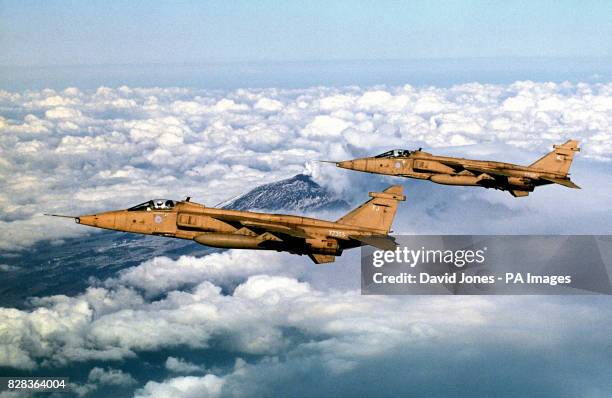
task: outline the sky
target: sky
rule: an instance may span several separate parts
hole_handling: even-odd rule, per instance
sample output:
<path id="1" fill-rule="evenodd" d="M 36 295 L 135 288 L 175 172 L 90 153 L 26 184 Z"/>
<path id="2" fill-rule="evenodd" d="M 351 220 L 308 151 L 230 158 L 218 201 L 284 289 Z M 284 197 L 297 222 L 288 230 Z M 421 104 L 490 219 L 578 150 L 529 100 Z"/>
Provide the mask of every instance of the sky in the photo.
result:
<path id="1" fill-rule="evenodd" d="M 612 22 L 612 3 L 605 1 L 388 1 L 257 1 L 189 1 L 173 2 L 123 1 L 2 1 L 0 8 L 0 65 L 27 65 L 31 66 L 218 62 L 257 61 L 276 62 L 362 59 L 461 58 L 482 57 L 607 57 L 612 56 Z"/>
<path id="2" fill-rule="evenodd" d="M 70 375 L 76 396 L 200 397 L 304 395 L 332 396 L 343 395 L 398 396 L 410 391 L 423 396 L 562 396 L 608 397 L 612 391 L 610 341 L 612 313 L 609 297 L 407 297 L 361 296 L 359 287 L 359 250 L 348 250 L 332 264 L 315 268 L 308 258 L 274 252 L 235 250 L 171 258 L 141 250 L 138 258 L 123 234 L 97 231 L 41 213 L 80 214 L 128 207 L 153 197 L 184 198 L 212 206 L 263 184 L 306 173 L 326 189 L 354 205 L 364 202 L 368 193 L 400 182 L 408 198 L 400 207 L 393 228 L 398 234 L 611 234 L 609 173 L 612 166 L 612 23 L 612 4 L 606 1 L 457 2 L 286 2 L 0 1 L 0 276 L 45 275 L 26 260 L 36 249 L 50 257 L 41 267 L 62 267 L 62 255 L 50 255 L 89 236 L 97 244 L 81 262 L 96 269 L 99 260 L 119 252 L 116 268 L 103 267 L 76 292 L 71 285 L 54 295 L 38 294 L 36 284 L 22 284 L 33 297 L 18 308 L 0 305 L 0 374 Z M 394 147 L 424 149 L 437 154 L 529 164 L 569 138 L 580 140 L 581 149 L 572 166 L 572 179 L 583 189 L 573 190 L 557 185 L 541 187 L 525 198 L 513 198 L 506 192 L 347 172 L 316 160 L 340 160 L 380 153 Z M 315 211 L 311 216 L 334 220 L 341 215 Z"/>

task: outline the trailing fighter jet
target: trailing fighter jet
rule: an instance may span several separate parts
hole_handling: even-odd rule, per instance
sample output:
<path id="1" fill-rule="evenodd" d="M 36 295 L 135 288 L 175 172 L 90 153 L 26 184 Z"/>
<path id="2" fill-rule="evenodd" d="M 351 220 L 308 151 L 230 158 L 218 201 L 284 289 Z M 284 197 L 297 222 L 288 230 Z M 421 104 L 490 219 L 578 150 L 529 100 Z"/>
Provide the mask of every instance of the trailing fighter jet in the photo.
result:
<path id="1" fill-rule="evenodd" d="M 412 151 L 408 150 L 392 150 L 374 157 L 363 158 L 338 162 L 328 162 L 335 163 L 337 167 L 371 173 L 389 175 L 428 180 L 439 184 L 469 186 L 478 186 L 508 191 L 515 197 L 525 197 L 538 186 L 556 183 L 571 188 L 579 188 L 568 176 L 574 153 L 579 150 L 577 141 L 569 140 L 561 145 L 553 145 L 554 150 L 528 166 L 522 166 L 503 162 L 472 160 L 461 158 L 439 156 L 424 152 L 420 149 Z"/>
<path id="2" fill-rule="evenodd" d="M 177 201 L 161 199 L 151 200 L 125 210 L 119 210 L 75 217 L 49 214 L 51 216 L 74 218 L 77 223 L 94 227 L 127 232 L 193 240 L 198 243 L 211 247 L 287 251 L 294 254 L 307 255 L 316 263 L 330 263 L 346 249 L 362 246 L 367 244 L 387 250 L 394 250 L 396 245 L 394 239 L 388 235 L 397 209 L 398 201 L 405 201 L 402 186 L 392 186 L 381 192 L 369 192 L 371 199 L 334 222 L 292 215 L 272 214 L 212 208 L 192 202 L 189 197 L 184 201 Z"/>

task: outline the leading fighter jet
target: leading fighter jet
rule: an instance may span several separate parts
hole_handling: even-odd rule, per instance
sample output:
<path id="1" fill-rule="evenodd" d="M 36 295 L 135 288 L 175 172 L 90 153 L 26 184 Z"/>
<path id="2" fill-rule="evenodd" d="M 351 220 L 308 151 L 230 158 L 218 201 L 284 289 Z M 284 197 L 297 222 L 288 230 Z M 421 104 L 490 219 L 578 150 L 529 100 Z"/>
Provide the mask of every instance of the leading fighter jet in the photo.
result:
<path id="1" fill-rule="evenodd" d="M 368 244 L 386 250 L 394 250 L 396 246 L 394 239 L 388 235 L 397 209 L 398 202 L 405 200 L 402 186 L 392 186 L 381 192 L 369 192 L 371 199 L 334 222 L 292 215 L 272 214 L 212 208 L 192 202 L 188 198 L 184 201 L 177 201 L 161 199 L 151 200 L 124 210 L 110 211 L 77 217 L 49 214 L 51 216 L 74 218 L 77 223 L 99 228 L 135 233 L 192 240 L 200 244 L 213 247 L 285 251 L 301 255 L 307 254 L 316 264 L 334 262 L 336 256 L 340 256 L 344 250 Z"/>
<path id="2" fill-rule="evenodd" d="M 508 191 L 513 197 L 521 197 L 526 196 L 538 186 L 556 183 L 571 188 L 580 188 L 568 178 L 568 172 L 575 152 L 580 150 L 576 140 L 569 140 L 561 145 L 553 145 L 554 150 L 528 166 L 522 166 L 514 164 L 491 161 L 472 160 L 461 158 L 438 156 L 425 152 L 420 149 L 412 151 L 408 150 L 392 150 L 377 156 L 330 163 L 335 163 L 337 167 L 371 173 L 389 175 L 428 180 L 439 184 L 469 186 L 478 186 Z"/>

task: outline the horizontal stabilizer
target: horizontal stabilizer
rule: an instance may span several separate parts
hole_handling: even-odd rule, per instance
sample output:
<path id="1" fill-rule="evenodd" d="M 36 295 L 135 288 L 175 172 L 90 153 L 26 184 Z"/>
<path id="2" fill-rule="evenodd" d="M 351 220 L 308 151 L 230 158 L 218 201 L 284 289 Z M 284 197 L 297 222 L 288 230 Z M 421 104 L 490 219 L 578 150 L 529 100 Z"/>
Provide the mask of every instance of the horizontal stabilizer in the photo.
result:
<path id="1" fill-rule="evenodd" d="M 570 180 L 566 179 L 562 179 L 547 177 L 540 177 L 541 179 L 565 186 L 571 188 L 578 189 L 582 189 Z"/>
<path id="2" fill-rule="evenodd" d="M 350 236 L 351 239 L 357 240 L 363 243 L 377 248 L 383 250 L 395 250 L 397 246 L 394 237 L 388 236 Z"/>
<path id="3" fill-rule="evenodd" d="M 335 261 L 335 256 L 331 255 L 315 254 L 310 253 L 312 254 L 308 254 L 309 258 L 311 258 L 312 261 L 317 264 L 327 263 L 331 263 Z"/>

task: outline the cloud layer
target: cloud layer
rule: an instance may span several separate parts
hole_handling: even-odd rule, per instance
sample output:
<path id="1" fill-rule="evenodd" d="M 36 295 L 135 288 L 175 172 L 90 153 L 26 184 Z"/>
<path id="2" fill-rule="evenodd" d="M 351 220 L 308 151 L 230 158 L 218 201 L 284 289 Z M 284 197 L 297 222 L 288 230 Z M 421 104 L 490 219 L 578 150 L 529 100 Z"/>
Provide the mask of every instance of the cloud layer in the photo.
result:
<path id="1" fill-rule="evenodd" d="M 171 88 L 101 88 L 94 90 L 0 92 L 0 252 L 24 248 L 42 239 L 57 239 L 87 233 L 87 228 L 40 216 L 43 211 L 74 214 L 126 207 L 154 196 L 177 198 L 188 195 L 211 205 L 260 185 L 306 171 L 322 184 L 354 203 L 366 200 L 366 192 L 399 182 L 407 185 L 408 202 L 401 207 L 394 229 L 406 233 L 610 233 L 609 175 L 612 152 L 612 84 L 586 84 L 518 82 L 510 85 L 466 84 L 449 88 L 377 87 L 239 90 L 224 92 Z M 504 396 L 498 391 L 499 365 L 516 385 L 507 385 L 507 397 L 529 391 L 547 391 L 556 396 L 603 396 L 611 389 L 608 335 L 612 321 L 607 298 L 503 297 L 392 297 L 360 296 L 356 252 L 347 252 L 331 267 L 313 268 L 308 259 L 287 254 L 232 250 L 203 257 L 153 258 L 103 280 L 92 280 L 88 289 L 74 296 L 60 295 L 32 299 L 30 309 L 0 308 L 0 366 L 29 371 L 78 365 L 93 367 L 74 391 L 85 396 L 111 387 L 133 391 L 136 396 L 262 396 L 274 394 L 331 395 L 335 392 L 382 394 L 377 384 L 382 374 L 392 396 L 411 387 L 415 395 L 446 396 L 460 382 L 473 394 Z M 315 159 L 341 159 L 378 153 L 393 147 L 424 147 L 448 155 L 492 158 L 527 163 L 570 136 L 580 140 L 583 148 L 572 171 L 583 191 L 548 186 L 521 200 L 482 189 L 448 187 L 349 172 L 316 164 Z M 152 352 L 162 356 L 157 375 L 144 378 L 122 367 Z M 221 352 L 232 360 L 220 365 L 185 356 L 185 352 Z M 18 266 L 1 264 L 0 272 L 19 272 Z"/>
<path id="2" fill-rule="evenodd" d="M 323 374 L 321 384 L 363 377 L 365 368 L 389 361 L 399 367 L 414 366 L 427 367 L 404 376 L 419 384 L 440 372 L 430 367 L 433 357 L 454 368 L 464 363 L 482 367 L 488 356 L 520 362 L 536 360 L 543 366 L 556 365 L 555 371 L 541 371 L 542 379 L 533 385 L 543 386 L 563 382 L 569 392 L 575 392 L 593 378 L 610 371 L 607 331 L 612 323 L 612 314 L 605 309 L 608 301 L 589 298 L 567 300 L 539 297 L 410 297 L 361 296 L 358 290 L 336 290 L 322 289 L 292 277 L 262 273 L 248 277 L 229 293 L 204 278 L 188 289 L 144 279 L 134 283 L 128 278 L 106 280 L 103 287 L 92 287 L 76 297 L 58 296 L 35 299 L 31 311 L 0 308 L 0 366 L 24 369 L 59 367 L 91 361 L 110 361 L 114 366 L 93 368 L 84 384 L 74 386 L 82 396 L 108 386 L 137 388 L 136 396 L 239 396 L 270 395 L 273 388 L 284 388 L 307 375 Z M 234 367 L 211 371 L 183 359 L 170 357 L 165 360 L 166 378 L 139 383 L 129 374 L 115 368 L 120 364 L 145 352 L 160 352 L 182 347 L 194 350 L 223 350 L 237 358 Z M 256 254 L 245 262 L 261 272 L 274 271 L 267 256 Z M 574 368 L 566 360 L 571 352 L 580 352 L 579 365 L 592 367 L 592 374 L 571 373 Z M 212 271 L 223 255 L 188 260 Z M 174 262 L 175 272 L 191 275 L 182 258 Z M 125 271 L 129 275 L 143 274 L 148 267 L 146 263 Z M 150 300 L 146 293 L 152 291 L 162 295 Z M 606 382 L 595 379 L 597 388 L 610 385 Z M 315 390 L 305 384 L 304 396 Z M 232 277 L 232 271 L 227 271 L 226 279 Z M 529 375 L 518 374 L 520 381 Z M 241 357 L 255 358 L 245 362 Z"/>
<path id="3" fill-rule="evenodd" d="M 579 139 L 584 147 L 580 158 L 604 161 L 612 160 L 612 84 L 537 83 L 526 81 L 507 85 L 464 84 L 448 88 L 383 87 L 367 89 L 357 87 L 335 88 L 237 90 L 229 92 L 204 91 L 179 88 L 100 88 L 94 91 L 82 91 L 78 88 L 0 93 L 0 230 L 12 232 L 2 236 L 0 249 L 8 250 L 26 246 L 40 239 L 82 234 L 85 229 L 42 218 L 42 212 L 86 213 L 111 208 L 123 208 L 155 196 L 179 198 L 188 195 L 212 205 L 251 188 L 308 170 L 322 183 L 354 198 L 364 184 L 354 184 L 358 178 L 345 171 L 330 170 L 308 162 L 318 159 L 340 159 L 372 154 L 393 147 L 417 147 L 436 148 L 468 145 L 459 154 L 501 156 L 505 161 L 532 159 L 568 137 Z M 469 144 L 484 144 L 491 148 L 504 148 L 483 153 L 482 146 Z"/>

